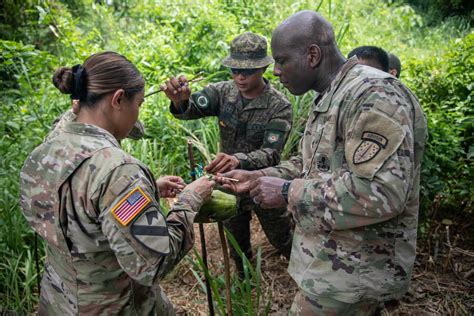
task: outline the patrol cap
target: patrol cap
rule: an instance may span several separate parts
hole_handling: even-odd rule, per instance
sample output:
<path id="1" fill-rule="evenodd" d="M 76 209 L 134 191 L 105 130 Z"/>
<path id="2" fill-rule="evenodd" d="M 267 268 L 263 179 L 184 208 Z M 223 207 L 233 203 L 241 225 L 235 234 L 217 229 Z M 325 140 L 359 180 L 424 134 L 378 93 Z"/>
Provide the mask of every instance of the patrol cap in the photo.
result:
<path id="1" fill-rule="evenodd" d="M 225 58 L 222 62 L 223 65 L 230 68 L 243 69 L 263 68 L 274 62 L 273 58 L 267 55 L 267 43 L 265 37 L 250 32 L 246 32 L 234 38 L 230 47 L 230 55 Z"/>
<path id="2" fill-rule="evenodd" d="M 127 138 L 133 139 L 134 140 L 142 139 L 145 133 L 145 129 L 143 124 L 141 121 L 137 120 L 134 124 L 133 128 L 131 130 L 127 136 Z"/>

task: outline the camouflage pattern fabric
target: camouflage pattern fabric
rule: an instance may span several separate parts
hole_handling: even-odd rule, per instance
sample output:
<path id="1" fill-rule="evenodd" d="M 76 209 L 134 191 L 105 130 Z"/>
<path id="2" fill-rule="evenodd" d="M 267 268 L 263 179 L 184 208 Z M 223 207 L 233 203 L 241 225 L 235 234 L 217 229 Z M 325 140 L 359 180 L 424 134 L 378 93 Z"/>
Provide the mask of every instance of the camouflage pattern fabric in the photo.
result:
<path id="1" fill-rule="evenodd" d="M 269 210 L 260 208 L 250 197 L 238 198 L 238 213 L 234 216 L 224 222 L 225 227 L 229 230 L 234 237 L 242 251 L 249 260 L 253 258 L 250 240 L 250 222 L 253 211 L 261 224 L 263 230 L 269 241 L 278 251 L 289 260 L 292 246 L 293 228 L 293 223 L 286 208 L 281 208 Z M 238 253 L 231 246 L 231 255 L 235 263 L 239 273 L 243 274 L 243 264 Z"/>
<path id="2" fill-rule="evenodd" d="M 407 291 L 415 257 L 419 194 L 420 167 L 427 134 L 426 120 L 419 104 L 414 95 L 394 77 L 370 67 L 357 65 L 357 59 L 353 58 L 346 62 L 326 91 L 318 96 L 310 113 L 300 147 L 300 155 L 275 167 L 262 170 L 266 175 L 294 179 L 289 190 L 289 209 L 296 221 L 289 271 L 305 296 L 330 297 L 341 302 L 352 303 L 368 300 L 384 301 L 399 298 Z"/>
<path id="3" fill-rule="evenodd" d="M 383 304 L 375 300 L 365 300 L 352 304 L 341 302 L 328 297 L 314 296 L 310 296 L 304 295 L 300 292 L 298 292 L 295 297 L 292 305 L 287 315 L 296 316 L 319 315 L 333 315 L 356 316 L 360 316 L 375 315 L 384 308 Z"/>
<path id="4" fill-rule="evenodd" d="M 222 63 L 225 67 L 241 69 L 251 69 L 262 68 L 267 66 L 274 62 L 273 58 L 267 55 L 267 42 L 264 37 L 250 32 L 246 32 L 236 37 L 232 42 L 230 48 L 230 55 L 225 58 Z"/>
<path id="5" fill-rule="evenodd" d="M 77 115 L 72 112 L 72 110 L 68 110 L 53 121 L 53 127 L 50 131 L 45 140 L 52 138 L 62 131 L 63 131 L 64 127 L 67 123 L 75 121 L 77 119 Z M 143 138 L 145 131 L 144 125 L 140 121 L 136 121 L 132 129 L 126 137 L 131 139 L 136 140 Z"/>
<path id="6" fill-rule="evenodd" d="M 262 94 L 244 106 L 241 94 L 233 81 L 226 81 L 207 86 L 204 90 L 192 94 L 190 100 L 178 112 L 172 103 L 169 110 L 177 119 L 194 119 L 211 116 L 217 116 L 219 123 L 221 152 L 235 155 L 239 160 L 241 169 L 252 170 L 264 168 L 278 164 L 280 160 L 280 156 L 285 144 L 292 126 L 292 106 L 284 95 L 271 86 L 268 81 Z M 226 222 L 226 226 L 237 239 L 244 253 L 251 254 L 249 224 L 252 209 L 256 213 L 271 243 L 285 255 L 289 256 L 290 245 L 292 238 L 291 219 L 286 209 L 276 210 L 262 210 L 247 196 L 239 197 L 239 204 L 238 215 Z M 231 253 L 237 265 L 241 265 L 236 253 L 232 247 Z M 263 215 L 263 211 L 269 216 Z"/>
<path id="7" fill-rule="evenodd" d="M 97 315 L 122 314 L 151 315 L 159 311 L 173 314 L 173 309 L 159 287 L 158 282 L 192 247 L 194 239 L 192 223 L 196 212 L 203 201 L 196 193 L 184 190 L 166 218 L 160 210 L 158 192 L 153 176 L 147 167 L 120 149 L 118 142 L 109 132 L 92 125 L 70 122 L 62 126 L 55 136 L 51 136 L 30 154 L 20 173 L 20 202 L 22 210 L 29 224 L 47 243 L 45 270 L 42 280 L 39 315 L 66 315 L 89 314 Z"/>
<path id="8" fill-rule="evenodd" d="M 221 152 L 232 154 L 238 158 L 242 169 L 251 170 L 259 169 L 278 164 L 280 160 L 280 154 L 283 149 L 292 126 L 292 106 L 284 95 L 272 87 L 270 83 L 266 80 L 266 86 L 262 94 L 244 106 L 241 94 L 233 81 L 226 81 L 207 86 L 204 90 L 192 94 L 189 102 L 185 103 L 179 111 L 171 103 L 170 110 L 175 118 L 187 120 L 213 116 L 217 116 L 219 121 Z"/>

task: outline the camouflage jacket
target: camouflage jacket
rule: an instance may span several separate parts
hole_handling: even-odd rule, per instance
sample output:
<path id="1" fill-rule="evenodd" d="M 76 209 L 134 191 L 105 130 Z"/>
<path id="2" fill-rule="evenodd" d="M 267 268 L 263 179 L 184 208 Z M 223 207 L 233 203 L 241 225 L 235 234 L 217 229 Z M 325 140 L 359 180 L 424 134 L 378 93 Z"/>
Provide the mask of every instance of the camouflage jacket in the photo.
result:
<path id="1" fill-rule="evenodd" d="M 419 203 L 419 186 L 420 168 L 427 132 L 425 117 L 415 96 L 394 77 L 370 67 L 358 65 L 356 59 L 352 57 L 341 69 L 327 90 L 315 100 L 300 145 L 300 155 L 282 163 L 278 167 L 263 169 L 264 174 L 293 180 L 289 189 L 289 209 L 295 216 L 296 225 L 289 268 L 289 272 L 302 290 L 312 295 L 325 296 L 347 303 L 353 303 L 362 299 L 388 300 L 401 297 L 408 288 L 415 257 L 417 222 Z"/>
<path id="2" fill-rule="evenodd" d="M 74 122 L 77 118 L 77 115 L 72 112 L 72 110 L 67 110 L 57 118 L 54 120 L 52 128 L 44 140 L 46 141 L 51 138 L 55 137 L 55 136 L 63 131 L 65 126 L 70 122 Z M 141 139 L 144 135 L 145 129 L 141 121 L 137 120 L 134 125 L 132 129 L 126 137 L 135 140 Z"/>
<path id="3" fill-rule="evenodd" d="M 240 168 L 249 170 L 265 168 L 279 163 L 281 154 L 292 126 L 292 106 L 284 95 L 271 86 L 269 82 L 261 95 L 254 99 L 244 107 L 241 94 L 233 81 L 227 81 L 207 86 L 204 90 L 192 94 L 191 99 L 178 111 L 172 103 L 169 110 L 178 119 L 194 119 L 209 116 L 217 116 L 219 121 L 221 153 L 233 154 L 240 160 Z"/>
<path id="4" fill-rule="evenodd" d="M 169 307 L 160 295 L 161 291 L 157 283 L 192 247 L 194 238 L 192 226 L 195 214 L 203 200 L 198 195 L 185 189 L 166 218 L 160 211 L 158 191 L 153 176 L 147 167 L 120 149 L 117 140 L 107 131 L 92 125 L 71 122 L 60 127 L 61 131 L 51 136 L 30 154 L 20 173 L 20 204 L 26 219 L 35 231 L 44 238 L 47 244 L 47 253 L 41 293 L 39 313 L 54 315 L 90 314 L 96 315 L 109 314 L 168 314 Z"/>

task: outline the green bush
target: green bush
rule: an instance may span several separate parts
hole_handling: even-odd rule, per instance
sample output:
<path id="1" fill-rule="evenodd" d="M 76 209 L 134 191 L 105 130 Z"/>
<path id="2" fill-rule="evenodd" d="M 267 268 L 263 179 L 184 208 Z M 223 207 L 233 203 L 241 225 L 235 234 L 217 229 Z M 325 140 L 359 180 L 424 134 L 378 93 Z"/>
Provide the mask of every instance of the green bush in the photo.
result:
<path id="1" fill-rule="evenodd" d="M 191 86 L 195 91 L 207 83 L 231 78 L 228 71 L 220 66 L 221 59 L 227 54 L 230 42 L 234 36 L 248 30 L 262 34 L 269 39 L 275 26 L 291 14 L 302 9 L 318 10 L 333 23 L 341 50 L 345 54 L 358 45 L 379 45 L 398 55 L 403 63 L 402 79 L 418 96 L 428 117 L 430 137 L 422 171 L 422 213 L 444 206 L 452 208 L 453 213 L 468 212 L 472 209 L 473 191 L 470 179 L 473 173 L 472 117 L 473 37 L 469 22 L 460 18 L 447 19 L 427 28 L 427 20 L 411 7 L 398 1 L 366 0 L 296 0 L 255 1 L 219 0 L 210 2 L 201 0 L 165 0 L 161 1 L 117 0 L 110 7 L 97 0 L 31 0 L 19 1 L 5 0 L 0 15 L 0 156 L 0 245 L 2 258 L 0 262 L 0 304 L 2 308 L 25 313 L 31 311 L 37 302 L 35 285 L 37 279 L 32 260 L 33 235 L 20 212 L 18 204 L 18 178 L 21 165 L 30 151 L 40 143 L 56 117 L 70 106 L 70 100 L 51 85 L 51 77 L 56 67 L 77 65 L 92 53 L 105 50 L 114 50 L 127 56 L 142 72 L 147 82 L 146 91 L 154 91 L 169 76 L 183 73 L 191 76 L 203 70 L 208 80 Z M 168 111 L 169 102 L 163 95 L 157 94 L 145 101 L 139 116 L 146 126 L 146 137 L 138 142 L 124 141 L 123 148 L 149 165 L 156 175 L 177 174 L 189 179 L 186 155 L 186 139 L 191 138 L 197 148 L 198 160 L 207 163 L 218 150 L 218 127 L 214 118 L 190 122 L 176 121 Z M 288 157 L 296 150 L 311 103 L 312 94 L 299 97 L 292 96 L 277 83 L 277 87 L 288 96 L 294 107 L 294 127 L 283 156 Z M 268 77 L 275 81 L 269 68 Z"/>
<path id="2" fill-rule="evenodd" d="M 465 210 L 471 213 L 474 196 L 474 189 L 472 184 L 474 149 L 473 137 L 474 129 L 473 85 L 474 79 L 474 33 L 470 33 L 463 38 L 455 40 L 450 43 L 448 52 L 441 55 L 433 55 L 422 60 L 413 60 L 405 67 L 408 73 L 406 82 L 414 91 L 423 106 L 428 121 L 429 137 L 423 163 L 421 182 L 422 211 L 424 216 L 432 208 L 434 200 L 438 201 L 435 207 L 455 209 L 459 211 Z"/>
<path id="3" fill-rule="evenodd" d="M 474 3 L 469 0 L 400 0 L 402 2 L 408 3 L 412 5 L 428 17 L 431 23 L 436 23 L 446 17 L 458 15 L 463 15 L 467 17 L 472 19 L 473 15 Z"/>

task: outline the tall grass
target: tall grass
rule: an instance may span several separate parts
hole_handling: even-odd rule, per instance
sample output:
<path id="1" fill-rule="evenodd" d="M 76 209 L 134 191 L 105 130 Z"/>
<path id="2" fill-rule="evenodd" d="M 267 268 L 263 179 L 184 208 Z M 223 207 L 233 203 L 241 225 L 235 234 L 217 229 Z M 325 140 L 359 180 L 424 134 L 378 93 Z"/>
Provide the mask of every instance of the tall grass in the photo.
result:
<path id="1" fill-rule="evenodd" d="M 33 235 L 20 212 L 18 202 L 18 180 L 20 167 L 30 151 L 41 142 L 55 117 L 71 106 L 69 100 L 52 86 L 51 77 L 56 67 L 76 65 L 92 53 L 105 50 L 113 50 L 124 54 L 137 65 L 147 81 L 147 91 L 153 90 L 169 76 L 182 73 L 190 76 L 204 70 L 211 82 L 228 79 L 228 72 L 221 70 L 220 61 L 227 54 L 230 42 L 234 36 L 248 30 L 262 34 L 269 39 L 275 26 L 291 14 L 302 9 L 317 10 L 333 22 L 340 46 L 344 54 L 359 45 L 372 44 L 381 46 L 399 55 L 404 63 L 416 60 L 415 66 L 422 68 L 415 75 L 429 76 L 437 71 L 437 63 L 424 73 L 424 59 L 442 55 L 447 39 L 461 37 L 470 31 L 469 23 L 461 19 L 452 18 L 434 28 L 424 28 L 424 19 L 408 6 L 380 0 L 337 0 L 327 1 L 296 0 L 254 1 L 220 0 L 211 1 L 193 0 L 138 1 L 118 0 L 111 6 L 101 5 L 93 0 L 68 1 L 64 0 L 26 0 L 18 2 L 10 2 L 6 9 L 17 6 L 22 12 L 6 12 L 12 16 L 27 20 L 9 29 L 11 34 L 1 31 L 0 50 L 0 195 L 0 308 L 26 313 L 31 311 L 37 302 L 36 273 L 32 268 Z M 213 118 L 189 122 L 176 121 L 168 111 L 169 101 L 162 95 L 156 95 L 145 102 L 139 116 L 147 128 L 146 138 L 136 142 L 124 141 L 123 148 L 147 164 L 156 175 L 175 174 L 190 179 L 186 153 L 186 139 L 191 138 L 195 145 L 198 161 L 204 164 L 210 161 L 218 150 L 218 126 Z M 282 156 L 287 157 L 295 152 L 313 96 L 294 97 L 285 92 L 293 104 L 295 112 L 295 125 Z M 421 87 L 424 82 L 403 76 L 415 76 L 408 72 L 402 72 L 402 79 Z M 44 256 L 43 248 L 40 244 L 40 257 Z M 194 85 L 194 92 L 203 86 Z M 433 187 L 428 190 L 438 190 L 439 186 Z"/>
<path id="2" fill-rule="evenodd" d="M 241 250 L 237 242 L 230 232 L 226 228 L 225 232 L 227 239 L 236 250 L 243 261 L 244 272 L 244 276 L 241 280 L 237 274 L 232 275 L 231 284 L 232 309 L 234 315 L 268 315 L 271 305 L 272 295 L 271 291 L 263 292 L 263 284 L 261 266 L 262 256 L 261 249 L 259 246 L 255 259 L 255 265 L 253 265 Z M 202 291 L 206 294 L 206 288 L 204 282 L 204 278 L 206 275 L 210 283 L 214 300 L 215 308 L 220 315 L 226 315 L 227 308 L 225 294 L 225 282 L 224 275 L 215 275 L 212 271 L 208 271 L 205 266 L 201 257 L 195 249 L 194 254 L 195 259 L 187 257 L 192 265 L 191 269 L 193 274 L 200 285 Z"/>

